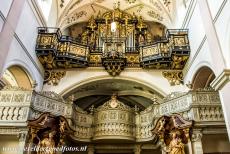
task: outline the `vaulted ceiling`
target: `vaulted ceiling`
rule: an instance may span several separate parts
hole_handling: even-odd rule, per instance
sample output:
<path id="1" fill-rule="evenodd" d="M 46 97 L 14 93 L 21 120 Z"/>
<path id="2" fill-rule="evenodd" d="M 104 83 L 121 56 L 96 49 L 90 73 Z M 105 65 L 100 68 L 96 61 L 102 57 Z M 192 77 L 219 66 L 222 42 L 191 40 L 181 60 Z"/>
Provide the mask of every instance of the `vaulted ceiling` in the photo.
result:
<path id="1" fill-rule="evenodd" d="M 128 13 L 137 15 L 137 16 L 141 15 L 145 21 L 152 21 L 161 23 L 167 27 L 171 25 L 172 22 L 175 17 L 175 11 L 176 1 L 170 0 L 58 0 L 58 27 L 61 27 L 61 29 L 64 29 L 74 24 L 88 21 L 92 15 L 96 16 L 100 11 L 102 15 L 103 13 L 114 9 L 114 3 L 119 1 L 120 3 L 120 9 Z"/>

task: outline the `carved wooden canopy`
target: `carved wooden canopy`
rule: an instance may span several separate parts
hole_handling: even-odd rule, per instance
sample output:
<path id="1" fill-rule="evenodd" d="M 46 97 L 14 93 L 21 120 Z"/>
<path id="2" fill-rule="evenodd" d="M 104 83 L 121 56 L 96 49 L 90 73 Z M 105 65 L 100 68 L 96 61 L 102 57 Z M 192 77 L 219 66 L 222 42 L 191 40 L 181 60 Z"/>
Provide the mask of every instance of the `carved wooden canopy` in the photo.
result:
<path id="1" fill-rule="evenodd" d="M 49 113 L 44 113 L 41 115 L 36 119 L 32 120 L 28 120 L 28 125 L 30 133 L 29 134 L 29 143 L 36 144 L 37 144 L 44 139 L 49 137 L 49 134 L 52 133 L 53 135 L 53 139 L 55 143 L 55 146 L 59 146 L 63 144 L 65 137 L 68 136 L 73 135 L 74 131 L 74 130 L 71 129 L 65 117 L 61 116 L 54 116 Z"/>

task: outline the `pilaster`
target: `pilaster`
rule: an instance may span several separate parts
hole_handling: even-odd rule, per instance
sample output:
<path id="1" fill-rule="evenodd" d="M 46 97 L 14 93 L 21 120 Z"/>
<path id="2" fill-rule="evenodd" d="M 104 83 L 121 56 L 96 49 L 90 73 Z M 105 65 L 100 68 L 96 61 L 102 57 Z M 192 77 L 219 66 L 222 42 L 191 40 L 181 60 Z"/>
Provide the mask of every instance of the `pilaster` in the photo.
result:
<path id="1" fill-rule="evenodd" d="M 13 0 L 11 7 L 5 22 L 3 26 L 2 30 L 0 34 L 0 77 L 2 76 L 3 72 L 3 68 L 6 61 L 7 57 L 10 47 L 11 43 L 13 39 L 14 35 L 18 22 L 20 18 L 21 13 L 22 13 L 25 1 L 26 0 Z"/>
<path id="2" fill-rule="evenodd" d="M 207 38 L 207 41 L 209 45 L 210 53 L 211 56 L 213 61 L 213 68 L 215 72 L 215 74 L 219 75 L 221 72 L 226 66 L 225 61 L 220 44 L 216 30 L 215 26 L 213 23 L 212 17 L 211 14 L 207 0 L 199 0 L 197 1 L 200 9 L 200 13 L 203 23 L 203 24 Z"/>
<path id="3" fill-rule="evenodd" d="M 88 154 L 94 154 L 95 149 L 94 146 L 95 145 L 89 145 L 87 149 Z"/>
<path id="4" fill-rule="evenodd" d="M 25 154 L 27 152 L 25 148 L 27 136 L 29 134 L 26 132 L 20 132 L 18 135 L 19 143 L 18 148 L 19 146 L 18 151 L 17 153 L 20 154 Z"/>
<path id="5" fill-rule="evenodd" d="M 137 144 L 139 145 L 135 145 L 134 150 L 134 154 L 140 154 L 141 152 L 141 145 Z"/>
<path id="6" fill-rule="evenodd" d="M 193 154 L 203 154 L 203 150 L 202 143 L 201 138 L 202 140 L 202 135 L 203 135 L 201 130 L 193 130 L 193 133 L 191 138 L 192 144 Z"/>
<path id="7" fill-rule="evenodd" d="M 229 113 L 230 105 L 229 101 L 230 99 L 230 94 L 229 96 L 230 88 L 230 71 L 229 69 L 225 69 L 219 76 L 217 76 L 211 84 L 211 85 L 214 89 L 219 91 L 220 98 L 224 115 L 225 121 L 225 122 L 227 129 L 229 139 L 230 141 L 230 111 Z"/>

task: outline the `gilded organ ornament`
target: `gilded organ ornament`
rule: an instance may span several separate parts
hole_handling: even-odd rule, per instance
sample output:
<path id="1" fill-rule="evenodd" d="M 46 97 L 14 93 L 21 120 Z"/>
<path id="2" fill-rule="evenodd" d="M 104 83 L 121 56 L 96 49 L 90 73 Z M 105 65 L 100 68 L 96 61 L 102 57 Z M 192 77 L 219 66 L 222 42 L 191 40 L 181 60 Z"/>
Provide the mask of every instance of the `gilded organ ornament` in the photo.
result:
<path id="1" fill-rule="evenodd" d="M 182 84 L 183 82 L 183 75 L 182 71 L 163 71 L 162 73 L 163 77 L 165 77 L 167 79 L 171 86 L 176 85 Z"/>
<path id="2" fill-rule="evenodd" d="M 157 27 L 152 27 L 153 24 L 145 21 L 143 17 L 120 10 L 118 1 L 115 5 L 114 10 L 109 11 L 102 13 L 100 12 L 96 15 L 91 16 L 88 22 L 83 24 L 70 26 L 70 36 L 63 36 L 58 28 L 52 28 L 42 27 L 38 28 L 38 34 L 36 48 L 36 52 L 40 62 L 44 67 L 46 71 L 57 72 L 63 72 L 59 69 L 66 69 L 92 67 L 104 67 L 107 72 L 112 76 L 117 76 L 127 67 L 141 67 L 145 69 L 154 69 L 175 70 L 182 71 L 190 55 L 190 50 L 188 38 L 188 31 L 183 29 L 172 29 L 166 30 L 165 26 L 159 23 L 153 23 Z M 163 73 L 163 75 L 169 79 L 171 85 L 176 85 L 182 82 L 183 79 L 180 73 Z M 52 75 L 49 79 L 50 83 L 45 80 L 45 83 L 57 85 L 64 73 L 48 73 Z M 75 20 L 81 17 L 80 15 L 70 20 Z M 149 14 L 154 14 L 154 12 L 150 12 Z M 157 15 L 156 19 L 161 17 Z M 85 15 L 84 11 L 81 15 Z M 157 32 L 153 30 L 157 28 Z M 133 3 L 134 1 L 127 1 Z"/>
<path id="3" fill-rule="evenodd" d="M 65 75 L 65 72 L 63 71 L 45 71 L 45 75 L 44 82 L 45 82 L 49 85 L 57 85 L 60 81 Z"/>

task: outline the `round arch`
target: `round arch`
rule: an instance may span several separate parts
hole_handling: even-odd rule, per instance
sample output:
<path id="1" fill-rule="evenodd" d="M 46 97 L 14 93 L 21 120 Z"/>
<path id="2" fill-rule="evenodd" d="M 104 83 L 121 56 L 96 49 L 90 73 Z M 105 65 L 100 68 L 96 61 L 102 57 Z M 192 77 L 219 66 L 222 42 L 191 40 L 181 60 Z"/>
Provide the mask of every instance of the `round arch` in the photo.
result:
<path id="1" fill-rule="evenodd" d="M 103 79 L 101 78 L 86 80 L 62 93 L 62 96 L 66 99 L 71 98 L 74 102 L 77 105 L 84 110 L 89 109 L 93 104 L 95 108 L 96 107 L 102 105 L 102 104 L 110 99 L 112 95 L 116 95 L 119 101 L 120 101 L 133 108 L 136 104 L 141 111 L 148 107 L 149 106 L 154 103 L 161 102 L 164 96 L 160 94 L 157 90 L 152 88 L 148 85 L 142 82 L 137 82 L 136 80 L 120 78 L 112 78 L 104 77 Z"/>
<path id="2" fill-rule="evenodd" d="M 205 88 L 210 87 L 210 83 L 215 79 L 215 75 L 213 71 L 210 67 L 206 66 L 201 66 L 203 67 L 199 67 L 199 69 L 198 69 L 193 77 L 192 82 L 192 89 L 195 90 L 201 88 Z"/>
<path id="3" fill-rule="evenodd" d="M 15 59 L 13 60 L 12 60 L 5 65 L 3 73 L 4 72 L 9 72 L 12 74 L 10 75 L 16 76 L 15 80 L 17 84 L 12 86 L 17 86 L 22 87 L 27 89 L 31 89 L 32 87 L 32 83 L 33 81 L 37 81 L 36 77 L 30 67 L 24 62 L 20 60 L 16 59 Z M 20 81 L 24 81 L 26 83 L 24 83 Z M 18 83 L 19 80 L 19 85 Z M 11 83 L 10 85 L 12 85 Z M 20 76 L 17 76 L 18 75 Z M 4 79 L 4 76 L 3 77 Z M 23 85 L 24 84 L 26 85 Z"/>
<path id="4" fill-rule="evenodd" d="M 13 65 L 9 67 L 4 71 L 2 81 L 3 79 L 3 82 L 7 85 L 15 86 L 20 87 L 27 89 L 32 89 L 32 79 L 27 70 L 23 67 L 19 65 Z"/>
<path id="5" fill-rule="evenodd" d="M 88 84 L 92 82 L 106 80 L 111 79 L 115 79 L 112 77 L 107 75 L 104 75 L 100 76 L 95 77 L 97 78 L 93 77 L 89 78 L 83 80 L 78 83 L 76 83 L 73 85 L 69 86 L 69 87 L 62 90 L 59 94 L 63 96 L 67 95 L 69 93 L 75 89 L 76 89 L 81 86 Z M 151 85 L 148 83 L 144 81 L 139 80 L 135 78 L 130 77 L 126 77 L 118 76 L 120 77 L 116 77 L 116 79 L 121 80 L 130 81 L 138 83 L 150 88 L 151 89 L 152 89 L 157 92 L 162 96 L 166 96 L 166 95 L 162 90 L 157 87 L 152 85 L 151 83 Z"/>

